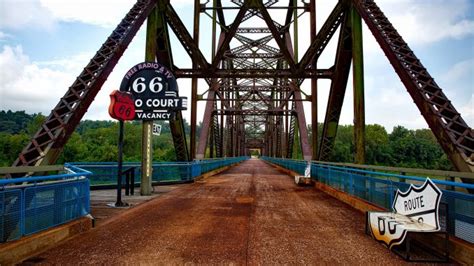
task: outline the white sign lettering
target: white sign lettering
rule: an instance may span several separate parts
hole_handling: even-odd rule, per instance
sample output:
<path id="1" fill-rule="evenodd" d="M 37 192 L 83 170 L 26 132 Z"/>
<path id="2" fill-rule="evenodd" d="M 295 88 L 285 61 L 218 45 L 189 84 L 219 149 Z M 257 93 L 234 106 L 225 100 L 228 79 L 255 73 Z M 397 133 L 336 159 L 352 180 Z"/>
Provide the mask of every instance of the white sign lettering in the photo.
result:
<path id="1" fill-rule="evenodd" d="M 138 119 L 147 120 L 169 120 L 171 117 L 172 113 L 164 112 L 149 113 L 137 112 L 136 115 Z"/>

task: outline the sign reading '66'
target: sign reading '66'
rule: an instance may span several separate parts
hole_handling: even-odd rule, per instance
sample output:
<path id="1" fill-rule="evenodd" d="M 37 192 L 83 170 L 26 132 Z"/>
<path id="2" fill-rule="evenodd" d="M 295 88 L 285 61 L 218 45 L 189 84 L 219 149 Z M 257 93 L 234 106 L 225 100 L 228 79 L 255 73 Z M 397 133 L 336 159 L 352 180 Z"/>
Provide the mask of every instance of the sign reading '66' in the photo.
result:
<path id="1" fill-rule="evenodd" d="M 164 120 L 171 119 L 175 111 L 187 109 L 187 97 L 178 97 L 178 88 L 176 80 L 172 73 L 165 67 L 156 62 L 144 62 L 136 65 L 129 70 L 124 77 L 120 86 L 120 91 L 128 91 L 134 96 L 135 112 L 135 120 Z"/>

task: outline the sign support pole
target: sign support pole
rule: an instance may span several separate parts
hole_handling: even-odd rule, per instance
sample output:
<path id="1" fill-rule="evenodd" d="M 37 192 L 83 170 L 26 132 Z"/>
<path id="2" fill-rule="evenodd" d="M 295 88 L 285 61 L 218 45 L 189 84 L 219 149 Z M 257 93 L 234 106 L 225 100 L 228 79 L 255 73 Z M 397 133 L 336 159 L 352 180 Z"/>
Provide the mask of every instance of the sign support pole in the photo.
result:
<path id="1" fill-rule="evenodd" d="M 109 115 L 113 118 L 119 120 L 118 154 L 117 177 L 117 196 L 115 204 L 108 204 L 108 206 L 115 207 L 125 207 L 129 204 L 122 202 L 122 197 L 121 193 L 122 187 L 123 165 L 123 154 L 124 132 L 124 120 L 131 120 L 135 115 L 135 110 L 133 98 L 132 94 L 124 91 L 120 91 L 114 90 L 110 95 L 111 103 L 109 107 Z"/>
<path id="2" fill-rule="evenodd" d="M 141 177 L 141 182 L 140 191 L 142 196 L 151 195 L 152 187 L 152 133 L 153 121 L 152 120 L 148 121 L 143 121 L 142 126 L 142 154 Z M 145 60 L 155 62 L 156 60 L 156 53 L 157 43 L 156 44 L 157 31 L 156 33 L 158 18 L 157 13 L 158 11 L 156 7 L 155 7 L 148 17 L 147 21 L 146 44 Z"/>
<path id="3" fill-rule="evenodd" d="M 142 170 L 140 191 L 142 196 L 151 195 L 152 187 L 151 189 L 152 181 L 152 131 L 153 121 L 149 120 L 143 121 L 142 138 L 142 159 L 141 172 Z"/>
<path id="4" fill-rule="evenodd" d="M 121 197 L 122 182 L 123 156 L 123 150 L 124 130 L 124 122 L 123 120 L 119 120 L 119 130 L 118 151 L 118 161 L 117 182 L 117 199 L 115 205 L 115 207 L 122 207 L 128 205 L 124 203 L 123 204 Z"/>

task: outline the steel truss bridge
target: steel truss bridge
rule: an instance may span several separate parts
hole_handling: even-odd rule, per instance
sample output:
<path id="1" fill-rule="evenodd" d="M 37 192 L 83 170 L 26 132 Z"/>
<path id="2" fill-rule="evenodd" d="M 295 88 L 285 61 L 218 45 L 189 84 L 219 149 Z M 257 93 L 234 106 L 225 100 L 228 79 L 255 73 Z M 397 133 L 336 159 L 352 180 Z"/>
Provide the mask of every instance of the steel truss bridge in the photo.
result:
<path id="1" fill-rule="evenodd" d="M 373 0 L 346 0 L 334 1 L 335 7 L 317 32 L 315 0 L 300 1 L 288 0 L 283 3 L 273 0 L 195 1 L 193 32 L 189 31 L 169 1 L 138 0 L 97 52 L 51 112 L 44 123 L 16 160 L 13 166 L 34 166 L 54 163 L 71 135 L 138 30 L 147 18 L 147 60 L 160 62 L 170 68 L 177 78 L 191 79 L 191 122 L 190 143 L 188 147 L 181 112 L 170 122 L 177 158 L 180 162 L 209 157 L 239 156 L 247 154 L 250 149 L 259 149 L 267 156 L 291 158 L 299 149 L 306 160 L 328 160 L 333 147 L 351 66 L 353 66 L 356 163 L 364 163 L 364 108 L 362 30 L 362 20 L 365 22 L 444 150 L 458 171 L 473 172 L 474 134 L 426 69 Z M 331 81 L 329 98 L 322 133 L 314 126 L 309 134 L 306 124 L 317 125 L 318 79 L 327 79 Z M 193 62 L 191 67 L 175 66 L 170 39 L 172 31 Z M 318 69 L 318 59 L 332 38 L 337 38 L 337 49 L 333 66 L 327 69 Z M 212 38 L 210 43 L 211 59 L 204 56 L 200 41 L 202 28 L 210 29 Z M 197 101 L 205 101 L 205 109 L 199 142 L 196 138 Z M 310 41 L 307 49 L 300 54 L 298 50 L 298 27 L 308 30 Z M 311 101 L 311 120 L 307 122 L 302 101 Z M 299 87 L 306 80 L 310 81 L 311 93 L 306 95 Z M 206 93 L 198 94 L 198 79 L 205 81 Z M 310 25 L 298 24 L 303 16 L 309 16 Z M 211 17 L 210 24 L 200 25 L 203 16 Z"/>

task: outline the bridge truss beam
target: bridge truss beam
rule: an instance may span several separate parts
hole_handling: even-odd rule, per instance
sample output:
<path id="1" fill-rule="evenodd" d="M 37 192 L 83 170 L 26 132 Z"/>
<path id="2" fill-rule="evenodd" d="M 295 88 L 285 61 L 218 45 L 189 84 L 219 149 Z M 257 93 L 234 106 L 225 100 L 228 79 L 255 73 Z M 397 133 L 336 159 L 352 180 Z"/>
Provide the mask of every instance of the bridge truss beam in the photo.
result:
<path id="1" fill-rule="evenodd" d="M 347 18 L 354 8 L 368 26 L 443 148 L 457 169 L 461 171 L 473 171 L 474 134 L 436 83 L 373 0 L 337 0 L 334 8 L 318 32 L 315 25 L 316 5 L 314 0 L 302 4 L 295 0 L 289 0 L 282 4 L 275 0 L 233 0 L 224 4 L 219 0 L 203 2 L 195 0 L 194 27 L 192 36 L 169 1 L 139 0 L 99 50 L 53 110 L 32 140 L 21 153 L 14 165 L 34 165 L 54 163 L 63 147 L 129 43 L 151 11 L 158 4 L 162 24 L 158 29 L 156 55 L 157 59 L 171 68 L 177 78 L 192 80 L 191 148 L 188 152 L 182 117 L 178 114 L 178 120 L 171 123 L 178 160 L 201 159 L 207 156 L 232 156 L 243 155 L 250 149 L 256 148 L 269 155 L 278 156 L 329 159 L 331 153 L 349 73 L 350 63 L 358 56 L 353 53 L 351 26 Z M 317 90 L 316 85 L 317 79 L 331 79 L 330 96 L 319 148 L 316 124 L 313 125 L 311 145 L 308 136 L 303 101 L 310 100 L 312 104 L 312 124 L 317 123 Z M 317 69 L 317 60 L 339 28 L 340 34 L 335 65 L 328 69 Z M 168 32 L 172 31 L 192 61 L 192 66 L 177 66 L 173 60 Z M 298 19 L 308 15 L 311 23 L 310 42 L 300 59 L 298 55 Z M 209 58 L 200 45 L 201 16 L 211 17 L 212 38 Z M 202 126 L 199 141 L 196 146 L 197 100 L 206 100 Z M 301 87 L 305 79 L 311 79 L 311 92 L 307 95 Z M 199 79 L 203 79 L 208 85 L 203 94 L 199 95 Z M 287 15 L 281 20 L 275 12 L 285 10 Z M 358 124 L 358 134 L 363 134 L 363 124 Z M 293 143 L 300 143 L 298 149 L 293 149 Z M 358 148 L 363 147 L 363 138 L 358 143 Z"/>

